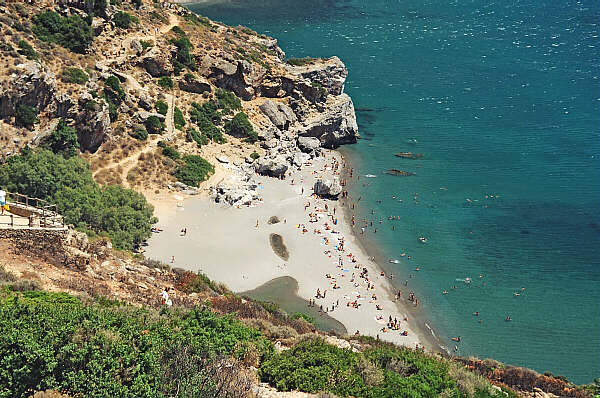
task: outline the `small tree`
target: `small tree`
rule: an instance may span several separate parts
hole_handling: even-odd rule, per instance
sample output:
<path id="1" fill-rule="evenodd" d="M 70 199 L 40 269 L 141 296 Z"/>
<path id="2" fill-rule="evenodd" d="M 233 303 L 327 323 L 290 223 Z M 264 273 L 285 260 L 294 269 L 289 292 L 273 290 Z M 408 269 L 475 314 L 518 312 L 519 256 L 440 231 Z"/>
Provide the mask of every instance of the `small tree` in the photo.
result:
<path id="1" fill-rule="evenodd" d="M 19 47 L 18 53 L 25 56 L 29 60 L 34 60 L 38 59 L 38 55 L 35 51 L 31 45 L 24 40 L 20 40 L 18 43 L 18 47 Z"/>
<path id="2" fill-rule="evenodd" d="M 163 76 L 158 79 L 158 85 L 165 88 L 173 88 L 173 81 L 171 77 L 167 76 Z"/>
<path id="3" fill-rule="evenodd" d="M 16 112 L 15 120 L 17 125 L 25 127 L 30 128 L 39 121 L 38 116 L 37 118 L 38 111 L 35 107 L 22 104 L 17 107 Z"/>
<path id="4" fill-rule="evenodd" d="M 119 11 L 113 16 L 112 20 L 116 27 L 124 29 L 128 29 L 130 27 L 131 23 L 138 23 L 138 19 L 136 17 L 129 14 L 125 12 Z"/>
<path id="5" fill-rule="evenodd" d="M 178 107 L 174 107 L 174 115 L 173 117 L 175 129 L 182 130 L 186 123 L 182 112 Z"/>
<path id="6" fill-rule="evenodd" d="M 225 129 L 228 134 L 239 137 L 247 137 L 248 141 L 254 142 L 258 139 L 258 135 L 254 130 L 247 116 L 244 112 L 240 112 L 235 115 L 233 119 L 225 123 Z"/>
<path id="7" fill-rule="evenodd" d="M 77 134 L 74 128 L 68 125 L 62 120 L 60 120 L 56 128 L 52 133 L 45 141 L 44 146 L 56 153 L 61 153 L 66 157 L 71 157 L 76 155 L 80 146 L 77 138 Z"/>
<path id="8" fill-rule="evenodd" d="M 164 131 L 165 127 L 164 123 L 156 116 L 155 115 L 151 115 L 146 119 L 145 123 L 146 131 L 150 134 L 160 134 Z"/>
<path id="9" fill-rule="evenodd" d="M 89 77 L 83 70 L 76 67 L 67 67 L 62 70 L 61 77 L 62 81 L 67 83 L 84 84 L 88 81 Z"/>
<path id="10" fill-rule="evenodd" d="M 166 115 L 168 110 L 168 104 L 161 100 L 160 100 L 155 103 L 155 108 L 158 113 L 162 115 Z"/>

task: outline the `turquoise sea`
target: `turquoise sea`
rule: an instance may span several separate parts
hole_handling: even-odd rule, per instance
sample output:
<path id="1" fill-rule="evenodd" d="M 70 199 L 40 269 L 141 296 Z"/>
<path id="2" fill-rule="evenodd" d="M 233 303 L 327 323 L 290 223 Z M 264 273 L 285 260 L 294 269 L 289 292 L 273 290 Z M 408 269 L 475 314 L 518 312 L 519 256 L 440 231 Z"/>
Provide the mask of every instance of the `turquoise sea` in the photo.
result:
<path id="1" fill-rule="evenodd" d="M 363 196 L 357 209 L 360 218 L 372 219 L 379 232 L 367 231 L 367 238 L 384 252 L 384 261 L 402 281 L 410 277 L 409 288 L 415 290 L 424 312 L 443 342 L 452 347 L 449 336 L 462 336 L 459 354 L 491 358 L 565 376 L 581 384 L 600 376 L 600 44 L 599 36 L 600 4 L 597 0 L 519 1 L 465 0 L 461 1 L 323 0 L 233 0 L 228 2 L 195 4 L 189 8 L 211 18 L 233 25 L 242 24 L 279 39 L 280 46 L 291 57 L 338 55 L 350 70 L 345 90 L 355 100 L 362 141 L 344 150 L 362 179 L 352 187 L 354 197 Z M 381 174 L 389 167 L 417 173 L 412 177 L 399 177 Z M 393 157 L 395 152 L 423 153 L 423 158 L 415 160 Z M 399 221 L 387 221 L 389 215 L 399 216 Z M 387 263 L 388 258 L 401 260 L 396 264 Z M 417 238 L 421 236 L 428 238 L 424 245 Z"/>

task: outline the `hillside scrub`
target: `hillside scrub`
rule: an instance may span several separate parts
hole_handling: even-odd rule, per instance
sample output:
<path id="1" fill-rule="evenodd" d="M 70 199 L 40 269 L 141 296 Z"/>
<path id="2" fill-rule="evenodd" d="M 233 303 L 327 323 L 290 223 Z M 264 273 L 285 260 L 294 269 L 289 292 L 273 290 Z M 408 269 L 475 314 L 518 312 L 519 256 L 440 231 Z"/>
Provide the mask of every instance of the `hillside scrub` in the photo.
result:
<path id="1" fill-rule="evenodd" d="M 161 100 L 157 100 L 155 104 L 155 108 L 158 113 L 162 115 L 166 115 L 168 110 L 168 104 L 165 102 Z"/>
<path id="2" fill-rule="evenodd" d="M 195 102 L 192 103 L 192 107 L 189 112 L 191 121 L 195 123 L 200 129 L 202 136 L 202 140 L 195 139 L 199 146 L 204 145 L 208 142 L 202 143 L 206 140 L 210 140 L 221 144 L 225 142 L 223 135 L 220 128 L 216 125 L 221 123 L 221 116 L 218 110 L 218 104 L 214 101 L 210 100 L 201 105 Z"/>
<path id="3" fill-rule="evenodd" d="M 112 20 L 116 27 L 119 28 L 123 29 L 127 29 L 134 23 L 139 23 L 139 21 L 137 17 L 133 16 L 128 13 L 122 11 L 118 11 L 113 17 Z"/>
<path id="4" fill-rule="evenodd" d="M 73 15 L 64 17 L 54 11 L 46 11 L 32 18 L 33 25 L 32 30 L 36 37 L 42 41 L 56 43 L 74 52 L 84 54 L 86 50 L 93 41 L 94 38 L 91 26 L 87 24 L 85 20 L 78 15 Z"/>
<path id="5" fill-rule="evenodd" d="M 56 389 L 73 396 L 154 397 L 226 396 L 240 398 L 250 389 L 251 380 L 240 364 L 251 352 L 254 362 L 272 355 L 273 345 L 256 330 L 243 325 L 229 316 L 218 316 L 205 309 L 181 310 L 157 310 L 136 308 L 108 300 L 84 302 L 65 293 L 54 293 L 39 291 L 14 292 L 5 287 L 0 290 L 0 330 L 4 331 L 0 344 L 0 392 L 4 396 L 28 396 L 30 391 Z"/>
<path id="6" fill-rule="evenodd" d="M 175 174 L 177 180 L 187 185 L 195 186 L 197 187 L 202 182 L 209 178 L 214 172 L 214 166 L 198 155 L 183 155 L 183 164 L 176 169 Z"/>
<path id="7" fill-rule="evenodd" d="M 350 396 L 371 398 L 396 397 L 437 397 L 441 394 L 446 397 L 460 397 L 497 398 L 506 397 L 504 393 L 492 390 L 488 382 L 484 384 L 487 389 L 473 388 L 474 395 L 469 395 L 460 389 L 456 381 L 450 376 L 448 366 L 444 361 L 416 350 L 401 348 L 387 344 L 380 344 L 361 353 L 343 349 L 330 345 L 318 338 L 310 338 L 302 341 L 290 349 L 270 357 L 261 364 L 260 371 L 261 380 L 267 382 L 278 389 L 285 391 L 296 390 L 313 393 L 325 391 L 341 396 Z"/>
<path id="8" fill-rule="evenodd" d="M 39 122 L 38 116 L 38 112 L 37 108 L 23 104 L 17 106 L 15 118 L 16 124 L 24 127 L 31 128 L 34 124 Z"/>
<path id="9" fill-rule="evenodd" d="M 55 130 L 43 141 L 42 146 L 49 149 L 56 154 L 62 154 L 66 157 L 76 156 L 80 147 L 77 137 L 77 133 L 73 127 L 69 126 L 61 118 Z"/>
<path id="10" fill-rule="evenodd" d="M 162 134 L 165 128 L 165 124 L 156 116 L 152 115 L 146 119 L 145 124 L 146 129 L 148 134 Z"/>
<path id="11" fill-rule="evenodd" d="M 24 40 L 20 40 L 18 43 L 18 47 L 19 47 L 18 53 L 25 56 L 28 60 L 34 60 L 38 59 L 38 55 L 31 45 Z"/>
<path id="12" fill-rule="evenodd" d="M 61 77 L 61 81 L 68 83 L 81 84 L 85 84 L 89 79 L 88 74 L 81 69 L 75 67 L 67 67 L 62 70 Z"/>
<path id="13" fill-rule="evenodd" d="M 173 118 L 173 122 L 176 129 L 181 130 L 182 130 L 186 123 L 185 119 L 181 110 L 177 107 L 174 108 Z"/>
<path id="14" fill-rule="evenodd" d="M 249 120 L 247 116 L 244 112 L 238 112 L 230 121 L 226 122 L 224 127 L 226 132 L 232 136 L 241 137 L 246 137 L 249 142 L 254 142 L 258 140 L 258 134 L 254 130 L 252 125 Z"/>
<path id="15" fill-rule="evenodd" d="M 58 210 L 65 218 L 65 222 L 91 235 L 99 234 L 109 236 L 114 246 L 119 249 L 131 249 L 148 238 L 151 234 L 150 227 L 156 220 L 153 216 L 153 209 L 142 194 L 117 186 L 100 187 L 93 179 L 88 164 L 78 156 L 67 158 L 59 154 L 55 154 L 48 150 L 25 150 L 22 154 L 9 157 L 4 165 L 0 165 L 0 185 L 7 190 L 47 200 L 57 205 Z"/>

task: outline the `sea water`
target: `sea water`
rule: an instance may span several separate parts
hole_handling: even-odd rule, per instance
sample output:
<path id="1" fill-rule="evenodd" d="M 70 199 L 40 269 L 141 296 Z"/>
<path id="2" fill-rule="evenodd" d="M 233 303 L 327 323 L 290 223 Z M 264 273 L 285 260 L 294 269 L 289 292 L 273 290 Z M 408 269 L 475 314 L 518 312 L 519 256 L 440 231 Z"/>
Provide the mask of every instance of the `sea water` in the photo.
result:
<path id="1" fill-rule="evenodd" d="M 407 290 L 414 290 L 423 310 L 443 343 L 452 348 L 451 336 L 461 336 L 458 354 L 491 358 L 565 376 L 581 384 L 600 376 L 600 108 L 599 3 L 595 0 L 536 1 L 356 0 L 335 1 L 319 0 L 236 0 L 190 5 L 191 10 L 229 24 L 240 24 L 277 38 L 289 57 L 340 57 L 349 69 L 345 91 L 354 98 L 362 140 L 344 150 L 361 179 L 352 185 L 352 197 L 361 197 L 356 216 L 374 221 L 365 238 L 381 248 L 384 262 L 396 258 L 399 263 L 387 263 L 399 282 L 409 279 Z M 416 173 L 405 178 L 381 173 L 390 168 Z M 406 159 L 393 156 L 399 152 L 422 153 L 422 159 Z"/>

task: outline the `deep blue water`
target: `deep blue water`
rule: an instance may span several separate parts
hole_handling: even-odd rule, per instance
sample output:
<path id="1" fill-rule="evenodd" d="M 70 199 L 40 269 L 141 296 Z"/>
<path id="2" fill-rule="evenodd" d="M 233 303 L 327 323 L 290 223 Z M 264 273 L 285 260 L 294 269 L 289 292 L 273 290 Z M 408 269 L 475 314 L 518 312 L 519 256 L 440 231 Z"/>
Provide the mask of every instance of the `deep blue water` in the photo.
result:
<path id="1" fill-rule="evenodd" d="M 595 0 L 573 1 L 459 1 L 423 0 L 412 2 L 383 0 L 343 1 L 248 0 L 241 2 L 195 5 L 190 8 L 214 19 L 233 25 L 242 24 L 277 38 L 289 57 L 338 55 L 350 69 L 345 91 L 353 97 L 363 140 L 345 150 L 361 177 L 351 193 L 362 196 L 358 216 L 372 219 L 379 232 L 368 231 L 366 236 L 381 247 L 386 257 L 401 259 L 394 272 L 403 280 L 413 273 L 408 286 L 416 291 L 423 309 L 443 340 L 450 346 L 449 336 L 462 335 L 461 352 L 564 375 L 581 384 L 600 376 L 600 43 L 599 39 L 600 3 Z M 384 176 L 381 171 L 391 168 L 417 172 L 413 177 Z M 397 159 L 392 154 L 403 151 L 423 153 L 422 160 Z M 388 215 L 399 215 L 400 221 L 388 222 Z M 470 285 L 460 281 L 467 276 L 474 280 Z M 429 238 L 425 245 L 418 241 L 419 235 Z M 411 261 L 399 255 L 404 252 L 411 256 Z M 512 294 L 525 288 L 517 298 Z"/>

